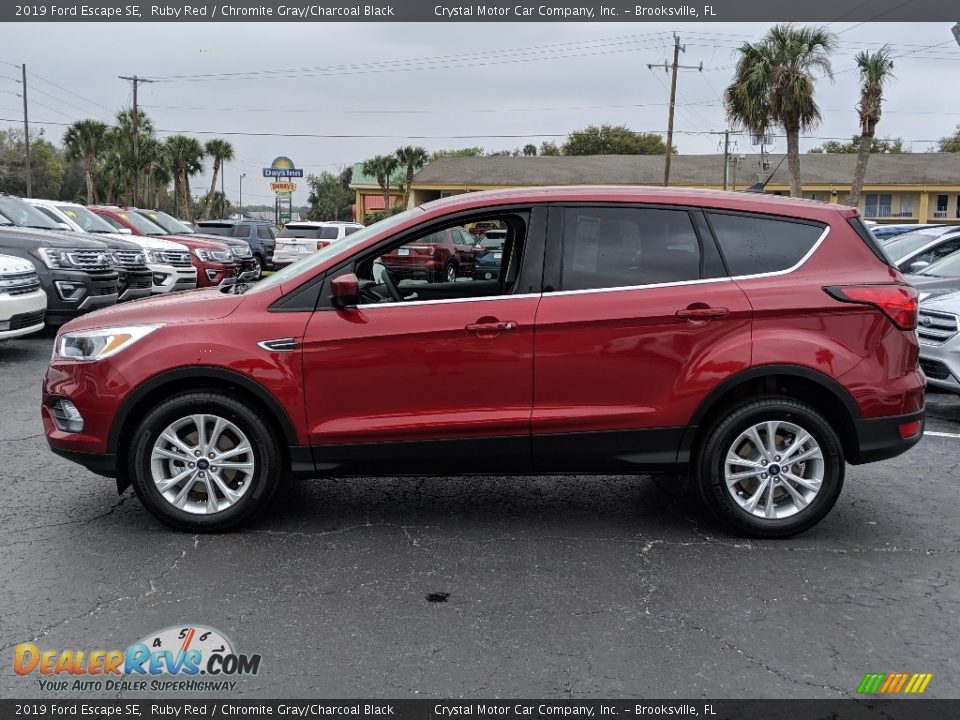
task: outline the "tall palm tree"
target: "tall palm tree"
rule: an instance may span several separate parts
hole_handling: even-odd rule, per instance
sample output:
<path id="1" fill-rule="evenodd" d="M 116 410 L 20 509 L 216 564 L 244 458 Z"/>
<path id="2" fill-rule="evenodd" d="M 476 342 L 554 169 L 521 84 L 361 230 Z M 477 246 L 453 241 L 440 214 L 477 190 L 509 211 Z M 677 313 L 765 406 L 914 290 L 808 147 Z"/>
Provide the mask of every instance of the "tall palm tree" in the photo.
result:
<path id="1" fill-rule="evenodd" d="M 847 204 L 854 207 L 858 206 L 873 142 L 877 125 L 880 120 L 884 86 L 893 78 L 893 63 L 888 46 L 884 46 L 875 52 L 861 51 L 855 58 L 861 82 L 861 98 L 857 109 L 861 126 L 857 162 Z"/>
<path id="2" fill-rule="evenodd" d="M 207 155 L 213 159 L 212 178 L 208 198 L 212 198 L 217 190 L 217 179 L 224 163 L 234 159 L 234 150 L 230 142 L 224 139 L 214 138 L 207 142 L 205 146 L 205 151 Z M 203 211 L 206 212 L 206 206 Z"/>
<path id="3" fill-rule="evenodd" d="M 385 213 L 389 214 L 391 210 L 390 201 L 390 186 L 391 176 L 398 166 L 398 161 L 395 155 L 379 155 L 363 162 L 362 169 L 365 174 L 373 176 L 376 180 L 383 193 L 385 210 Z"/>
<path id="4" fill-rule="evenodd" d="M 780 126 L 785 130 L 791 195 L 797 197 L 801 196 L 799 133 L 816 127 L 822 118 L 814 97 L 815 71 L 833 79 L 829 54 L 836 46 L 835 36 L 823 27 L 777 24 L 760 41 L 741 44 L 733 82 L 724 91 L 724 102 L 728 117 L 755 134 L 765 134 L 771 126 Z"/>
<path id="5" fill-rule="evenodd" d="M 154 177 L 157 167 L 163 167 L 169 176 L 164 144 L 152 136 L 142 139 L 139 149 L 140 163 L 140 171 L 138 183 L 142 184 L 143 192 L 138 194 L 144 203 L 149 205 L 151 199 L 155 197 L 154 186 Z M 164 184 L 170 183 L 168 178 Z M 155 203 L 150 206 L 156 207 Z"/>
<path id="6" fill-rule="evenodd" d="M 189 178 L 203 170 L 204 148 L 197 139 L 183 135 L 172 135 L 167 138 L 165 142 L 167 156 L 174 176 L 175 189 L 180 213 L 192 220 L 193 208 L 190 191 Z"/>
<path id="7" fill-rule="evenodd" d="M 72 124 L 64 134 L 64 143 L 67 159 L 80 162 L 85 175 L 87 203 L 92 205 L 96 200 L 94 179 L 99 159 L 106 149 L 107 145 L 108 126 L 104 123 L 94 120 L 81 120 Z"/>
<path id="8" fill-rule="evenodd" d="M 429 160 L 429 155 L 426 149 L 422 147 L 407 146 L 399 148 L 395 152 L 395 156 L 399 164 L 406 167 L 406 177 L 402 205 L 405 210 L 407 207 L 410 195 L 410 188 L 415 172 L 423 167 Z"/>

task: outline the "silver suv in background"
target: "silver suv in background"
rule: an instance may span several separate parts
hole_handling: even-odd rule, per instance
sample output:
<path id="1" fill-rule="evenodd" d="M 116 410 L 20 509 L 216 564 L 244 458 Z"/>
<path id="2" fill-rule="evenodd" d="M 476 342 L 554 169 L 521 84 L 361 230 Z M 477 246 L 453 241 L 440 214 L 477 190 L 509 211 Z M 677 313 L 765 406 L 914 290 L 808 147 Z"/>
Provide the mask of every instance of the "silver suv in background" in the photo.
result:
<path id="1" fill-rule="evenodd" d="M 307 256 L 365 227 L 361 224 L 341 221 L 295 221 L 287 223 L 277 238 L 273 257 L 274 265 L 280 267 L 287 265 L 303 257 Z"/>
<path id="2" fill-rule="evenodd" d="M 920 365 L 927 378 L 929 386 L 960 394 L 960 292 L 954 292 L 925 300 L 920 306 L 917 328 L 920 351 Z"/>

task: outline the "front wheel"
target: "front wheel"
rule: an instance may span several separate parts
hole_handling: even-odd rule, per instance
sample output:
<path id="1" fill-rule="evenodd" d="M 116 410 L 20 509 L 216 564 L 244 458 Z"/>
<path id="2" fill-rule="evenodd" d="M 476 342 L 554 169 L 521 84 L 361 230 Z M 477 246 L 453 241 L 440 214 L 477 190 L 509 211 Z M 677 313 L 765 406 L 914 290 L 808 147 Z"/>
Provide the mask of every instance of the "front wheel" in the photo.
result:
<path id="1" fill-rule="evenodd" d="M 700 492 L 705 502 L 715 514 L 745 534 L 757 537 L 786 537 L 806 530 L 824 518 L 836 502 L 843 484 L 845 465 L 841 444 L 833 428 L 819 412 L 804 403 L 785 397 L 763 397 L 734 407 L 708 427 L 696 464 Z"/>
<path id="2" fill-rule="evenodd" d="M 145 416 L 136 429 L 128 460 L 128 468 L 135 491 L 146 508 L 160 520 L 176 528 L 193 532 L 220 531 L 244 522 L 264 507 L 275 492 L 280 476 L 280 457 L 275 439 L 261 419 L 245 404 L 226 395 L 214 392 L 192 392 L 173 396 L 160 404 Z"/>
<path id="3" fill-rule="evenodd" d="M 252 269 L 256 275 L 256 279 L 261 279 L 262 275 L 264 264 L 260 257 L 254 254 L 253 261 L 254 266 Z"/>

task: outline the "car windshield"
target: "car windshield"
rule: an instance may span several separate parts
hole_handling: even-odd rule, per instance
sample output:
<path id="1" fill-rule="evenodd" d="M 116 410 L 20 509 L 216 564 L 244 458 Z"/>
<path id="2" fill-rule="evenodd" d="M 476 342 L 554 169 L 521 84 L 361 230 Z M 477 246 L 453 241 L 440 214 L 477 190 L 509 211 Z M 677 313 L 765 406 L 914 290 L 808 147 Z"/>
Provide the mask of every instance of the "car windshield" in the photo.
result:
<path id="1" fill-rule="evenodd" d="M 56 223 L 31 205 L 17 198 L 6 196 L 0 196 L 0 212 L 17 226 L 57 230 L 61 229 Z"/>
<path id="2" fill-rule="evenodd" d="M 955 252 L 925 268 L 917 274 L 925 276 L 955 278 L 960 278 L 960 252 Z"/>
<path id="3" fill-rule="evenodd" d="M 252 286 L 248 292 L 252 293 L 262 291 L 286 282 L 295 283 L 298 276 L 306 274 L 318 265 L 335 256 L 348 254 L 351 249 L 365 242 L 373 236 L 384 233 L 405 223 L 411 219 L 423 213 L 422 208 L 416 207 L 380 221 L 359 230 L 351 235 L 347 239 L 330 244 L 323 249 L 309 255 L 281 269 Z"/>
<path id="4" fill-rule="evenodd" d="M 57 205 L 57 209 L 82 228 L 85 232 L 92 233 L 115 233 L 116 229 L 100 217 L 85 207 L 81 206 L 65 205 Z"/>
<path id="5" fill-rule="evenodd" d="M 135 212 L 118 211 L 116 214 L 120 219 L 127 223 L 140 233 L 149 236 L 160 236 L 168 234 L 163 228 Z"/>
<path id="6" fill-rule="evenodd" d="M 169 234 L 183 235 L 196 234 L 195 230 L 172 216 L 162 211 L 145 210 L 138 213 L 165 230 Z"/>
<path id="7" fill-rule="evenodd" d="M 479 243 L 482 248 L 490 249 L 488 248 L 500 248 L 504 244 L 505 234 L 506 234 L 504 230 L 502 235 L 498 234 L 493 236 L 489 233 Z"/>
<path id="8" fill-rule="evenodd" d="M 313 226 L 295 226 L 287 225 L 280 233 L 278 237 L 283 238 L 333 239 L 337 239 L 337 227 L 331 226 L 323 226 L 319 227 Z"/>
<path id="9" fill-rule="evenodd" d="M 895 237 L 883 245 L 883 250 L 893 262 L 898 262 L 938 237 L 955 229 L 950 227 L 937 227 L 911 232 Z"/>

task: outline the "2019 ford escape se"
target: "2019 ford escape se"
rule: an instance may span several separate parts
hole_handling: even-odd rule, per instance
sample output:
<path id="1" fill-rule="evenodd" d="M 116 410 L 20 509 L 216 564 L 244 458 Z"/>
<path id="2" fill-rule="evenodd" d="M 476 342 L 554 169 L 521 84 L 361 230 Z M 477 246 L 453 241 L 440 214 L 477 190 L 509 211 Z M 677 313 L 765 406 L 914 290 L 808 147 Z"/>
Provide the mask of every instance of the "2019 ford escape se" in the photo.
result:
<path id="1" fill-rule="evenodd" d="M 680 189 L 565 187 L 470 193 L 433 202 L 378 222 L 252 285 L 204 290 L 99 311 L 62 327 L 43 387 L 42 418 L 52 450 L 134 489 L 148 510 L 167 524 L 190 531 L 216 531 L 240 523 L 265 506 L 284 476 L 510 473 L 689 473 L 709 507 L 744 534 L 772 537 L 792 535 L 818 523 L 838 500 L 846 466 L 897 456 L 923 437 L 925 379 L 918 366 L 917 294 L 887 260 L 853 208 L 783 198 Z M 486 221 L 507 230 L 497 278 L 429 282 L 416 278 L 398 280 L 382 258 L 444 230 Z"/>

